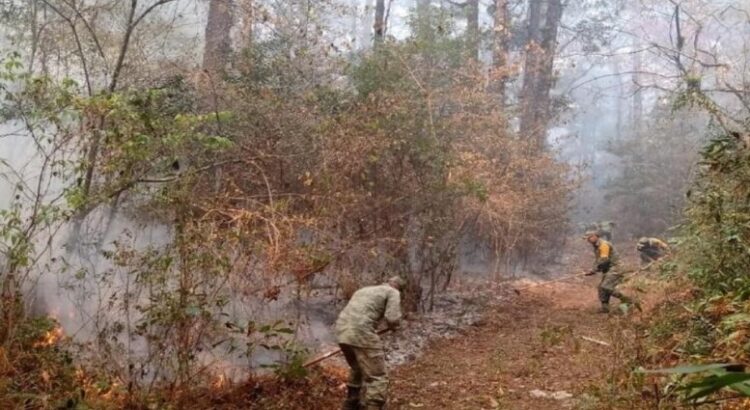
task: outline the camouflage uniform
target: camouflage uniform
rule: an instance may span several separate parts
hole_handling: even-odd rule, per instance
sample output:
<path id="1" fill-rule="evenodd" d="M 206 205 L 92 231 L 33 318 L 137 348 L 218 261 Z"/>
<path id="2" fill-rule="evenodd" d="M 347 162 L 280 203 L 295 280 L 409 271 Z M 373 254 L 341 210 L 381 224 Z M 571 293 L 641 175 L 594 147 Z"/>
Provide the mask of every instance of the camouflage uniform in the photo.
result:
<path id="1" fill-rule="evenodd" d="M 615 223 L 611 221 L 602 221 L 597 224 L 598 235 L 608 241 L 612 241 L 612 236 L 613 230 Z"/>
<path id="2" fill-rule="evenodd" d="M 376 332 L 376 326 L 382 318 L 392 329 L 398 326 L 401 318 L 400 299 L 399 291 L 387 284 L 362 288 L 354 293 L 348 304 L 340 314 L 336 323 L 336 332 L 337 340 L 351 369 L 349 383 L 349 395 L 343 409 L 359 409 L 360 389 L 365 387 L 364 402 L 366 409 L 381 409 L 385 404 L 387 397 L 388 381 L 383 344 Z"/>
<path id="3" fill-rule="evenodd" d="M 612 244 L 604 239 L 599 239 L 593 245 L 595 257 L 595 262 L 590 274 L 594 274 L 600 272 L 603 274 L 602 279 L 598 287 L 598 293 L 599 299 L 602 305 L 601 311 L 606 313 L 609 309 L 609 300 L 613 296 L 623 302 L 630 302 L 630 299 L 617 290 L 616 288 L 622 280 L 622 275 L 618 273 L 614 270 L 619 261 L 619 258 Z"/>
<path id="4" fill-rule="evenodd" d="M 640 254 L 641 261 L 644 265 L 655 261 L 661 258 L 667 254 L 669 250 L 669 246 L 664 242 L 656 238 L 648 238 L 644 237 L 639 240 L 637 245 L 637 249 Z"/>

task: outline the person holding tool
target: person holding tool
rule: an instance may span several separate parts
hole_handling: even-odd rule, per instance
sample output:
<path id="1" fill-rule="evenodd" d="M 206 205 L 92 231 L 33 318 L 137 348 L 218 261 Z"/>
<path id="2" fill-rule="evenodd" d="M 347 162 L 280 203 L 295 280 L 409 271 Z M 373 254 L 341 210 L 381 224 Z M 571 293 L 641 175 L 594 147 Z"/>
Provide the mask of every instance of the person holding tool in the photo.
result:
<path id="1" fill-rule="evenodd" d="M 616 288 L 623 279 L 622 275 L 615 270 L 619 259 L 612 244 L 609 242 L 599 237 L 599 232 L 595 231 L 590 231 L 585 234 L 584 238 L 593 246 L 595 257 L 594 267 L 586 275 L 594 275 L 597 273 L 602 273 L 602 279 L 598 287 L 598 294 L 601 304 L 600 313 L 609 313 L 609 302 L 612 295 L 624 303 L 632 303 L 633 300 L 619 292 Z"/>
<path id="2" fill-rule="evenodd" d="M 401 277 L 393 276 L 384 284 L 362 288 L 355 292 L 337 319 L 335 329 L 337 341 L 350 368 L 347 397 L 342 408 L 346 410 L 383 410 L 387 399 L 388 378 L 386 369 L 384 347 L 376 329 L 379 322 L 384 320 L 389 329 L 397 329 L 401 322 L 400 292 L 406 283 Z M 361 397 L 361 391 L 364 387 L 363 401 Z"/>

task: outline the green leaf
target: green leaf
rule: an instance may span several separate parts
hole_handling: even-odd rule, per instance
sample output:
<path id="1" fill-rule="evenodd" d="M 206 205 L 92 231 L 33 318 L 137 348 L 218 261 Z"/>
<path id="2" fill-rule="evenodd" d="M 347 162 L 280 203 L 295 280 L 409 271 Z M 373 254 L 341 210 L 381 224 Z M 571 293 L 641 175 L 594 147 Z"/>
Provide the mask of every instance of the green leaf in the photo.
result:
<path id="1" fill-rule="evenodd" d="M 750 314 L 744 313 L 736 313 L 738 314 L 733 314 L 723 319 L 721 323 L 724 326 L 731 327 L 733 328 L 739 325 L 743 324 L 750 323 Z"/>
<path id="2" fill-rule="evenodd" d="M 698 382 L 689 384 L 681 388 L 683 390 L 692 390 L 699 389 L 685 398 L 688 400 L 695 400 L 709 395 L 722 389 L 723 388 L 733 386 L 744 382 L 750 380 L 750 374 L 746 373 L 726 373 L 719 376 L 714 375 L 704 378 Z"/>
<path id="3" fill-rule="evenodd" d="M 672 368 L 662 369 L 647 370 L 645 369 L 637 370 L 636 373 L 657 374 L 690 374 L 703 372 L 711 370 L 722 369 L 732 365 L 724 362 L 724 364 L 693 365 L 681 366 Z"/>
<path id="4" fill-rule="evenodd" d="M 200 315 L 201 311 L 201 309 L 197 306 L 193 305 L 187 307 L 186 310 L 187 315 L 193 317 Z"/>

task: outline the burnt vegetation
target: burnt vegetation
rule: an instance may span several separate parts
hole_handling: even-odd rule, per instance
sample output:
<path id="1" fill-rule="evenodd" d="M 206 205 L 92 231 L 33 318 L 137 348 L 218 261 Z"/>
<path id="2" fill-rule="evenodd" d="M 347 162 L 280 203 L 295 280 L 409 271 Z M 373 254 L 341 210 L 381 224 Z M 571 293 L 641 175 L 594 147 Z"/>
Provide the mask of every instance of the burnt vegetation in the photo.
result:
<path id="1" fill-rule="evenodd" d="M 0 408 L 332 408 L 342 376 L 329 368 L 310 371 L 302 365 L 316 346 L 309 336 L 357 289 L 395 274 L 405 277 L 404 308 L 416 316 L 433 310 L 436 298 L 462 279 L 503 280 L 527 273 L 567 268 L 564 250 L 577 225 L 599 220 L 616 220 L 622 244 L 641 236 L 672 235 L 677 251 L 660 269 L 678 297 L 663 301 L 652 321 L 634 324 L 633 360 L 622 360 L 624 371 L 606 382 L 626 387 L 597 402 L 606 408 L 651 400 L 658 407 L 705 399 L 711 393 L 744 396 L 750 389 L 741 377 L 697 397 L 692 374 L 679 379 L 689 394 L 659 376 L 643 376 L 633 370 L 686 363 L 746 362 L 750 331 L 750 284 L 746 276 L 750 243 L 750 141 L 746 38 L 749 9 L 741 2 L 600 2 L 493 0 L 391 2 L 222 0 L 143 0 L 121 1 L 13 0 L 0 4 L 1 38 L 0 93 L 1 149 L 0 264 Z M 476 254 L 482 254 L 481 272 L 474 271 Z"/>

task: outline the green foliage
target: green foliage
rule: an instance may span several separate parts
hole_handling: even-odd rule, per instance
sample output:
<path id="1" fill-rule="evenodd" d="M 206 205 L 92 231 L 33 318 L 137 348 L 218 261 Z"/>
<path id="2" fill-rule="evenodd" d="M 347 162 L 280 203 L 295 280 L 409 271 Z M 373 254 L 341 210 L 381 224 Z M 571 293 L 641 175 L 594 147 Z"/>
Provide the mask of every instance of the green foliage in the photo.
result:
<path id="1" fill-rule="evenodd" d="M 607 182 L 606 198 L 609 202 L 612 214 L 617 215 L 625 234 L 629 236 L 659 236 L 679 222 L 685 205 L 685 193 L 693 177 L 693 164 L 699 160 L 695 147 L 705 140 L 704 134 L 705 114 L 688 109 L 676 111 L 669 107 L 663 105 L 656 107 L 651 117 L 640 132 L 620 141 L 614 143 L 607 149 L 622 160 L 622 174 Z"/>
<path id="2" fill-rule="evenodd" d="M 699 403 L 708 396 L 717 392 L 723 389 L 731 389 L 743 396 L 750 397 L 750 373 L 746 373 L 741 371 L 737 371 L 737 366 L 729 364 L 710 364 L 706 365 L 694 365 L 680 366 L 671 368 L 654 370 L 641 370 L 638 372 L 649 374 L 664 374 L 684 376 L 687 375 L 694 375 L 699 376 L 686 383 L 683 383 L 679 390 L 683 391 L 685 400 L 695 403 Z M 707 373 L 709 375 L 701 375 Z"/>
<path id="3" fill-rule="evenodd" d="M 423 30 L 416 30 L 404 43 L 389 43 L 374 50 L 351 68 L 351 74 L 354 85 L 360 96 L 367 97 L 376 92 L 396 92 L 400 94 L 404 92 L 423 94 L 429 89 L 448 86 L 461 82 L 455 76 L 456 72 L 467 70 L 464 41 L 454 33 L 447 16 L 439 14 L 435 16 L 440 22 L 436 25 L 423 26 Z M 415 21 L 411 24 L 417 26 L 419 22 Z"/>
<path id="4" fill-rule="evenodd" d="M 738 137 L 733 135 L 719 135 L 708 144 L 702 152 L 701 170 L 699 178 L 690 194 L 690 202 L 686 213 L 687 221 L 683 227 L 683 238 L 681 242 L 686 255 L 683 261 L 690 267 L 689 276 L 708 294 L 731 294 L 743 301 L 750 297 L 750 280 L 747 275 L 747 267 L 750 262 L 750 174 L 750 151 Z"/>
<path id="5" fill-rule="evenodd" d="M 717 131 L 701 152 L 698 176 L 689 191 L 684 223 L 680 226 L 679 249 L 676 260 L 663 267 L 663 272 L 673 280 L 679 279 L 678 272 L 686 272 L 688 281 L 694 286 L 689 300 L 682 300 L 666 306 L 652 325 L 650 339 L 654 346 L 670 346 L 671 352 L 678 352 L 682 360 L 696 362 L 727 361 L 745 362 L 748 358 L 750 338 L 750 282 L 747 277 L 747 267 L 750 262 L 750 204 L 750 151 L 740 135 Z M 729 388 L 744 397 L 750 392 L 749 375 L 724 364 L 680 367 L 653 371 L 671 375 L 686 401 L 700 403 L 712 395 Z"/>

